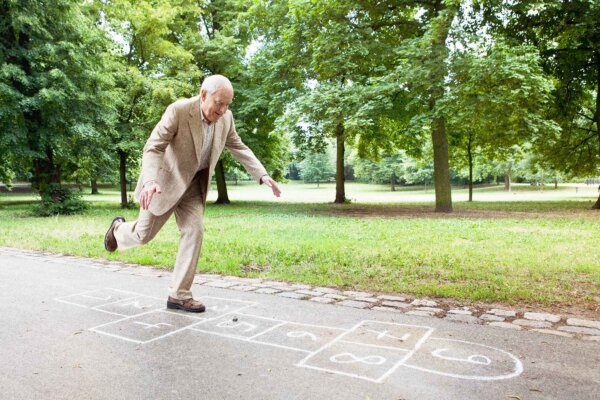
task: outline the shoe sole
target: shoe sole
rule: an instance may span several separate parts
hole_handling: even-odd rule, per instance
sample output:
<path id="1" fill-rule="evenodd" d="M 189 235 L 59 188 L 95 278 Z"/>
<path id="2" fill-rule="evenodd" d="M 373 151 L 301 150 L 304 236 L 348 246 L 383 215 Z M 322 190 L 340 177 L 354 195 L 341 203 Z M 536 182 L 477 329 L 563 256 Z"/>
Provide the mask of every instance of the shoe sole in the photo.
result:
<path id="1" fill-rule="evenodd" d="M 167 308 L 170 309 L 177 309 L 182 310 L 187 312 L 200 313 L 205 311 L 205 307 L 204 307 L 197 309 L 193 309 L 185 308 L 184 306 L 174 303 L 167 302 Z"/>
<path id="2" fill-rule="evenodd" d="M 113 234 L 113 238 L 114 236 L 114 226 L 115 222 L 120 221 L 121 223 L 126 222 L 124 218 L 120 216 L 114 218 L 111 224 L 111 225 L 105 235 L 104 242 L 105 250 L 106 250 L 112 253 L 113 252 L 117 250 L 117 246 L 113 249 L 109 248 L 108 242 L 109 240 L 109 234 Z"/>

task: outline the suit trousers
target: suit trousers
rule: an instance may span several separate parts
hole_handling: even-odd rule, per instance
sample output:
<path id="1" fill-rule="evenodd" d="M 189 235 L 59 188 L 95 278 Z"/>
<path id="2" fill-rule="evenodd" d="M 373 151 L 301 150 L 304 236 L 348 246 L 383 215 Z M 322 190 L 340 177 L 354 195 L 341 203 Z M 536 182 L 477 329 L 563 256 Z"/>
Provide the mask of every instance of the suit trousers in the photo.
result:
<path id="1" fill-rule="evenodd" d="M 145 244 L 153 239 L 173 213 L 175 214 L 176 222 L 180 232 L 180 238 L 178 251 L 175 262 L 172 281 L 169 290 L 169 295 L 174 298 L 184 300 L 192 297 L 191 288 L 196 271 L 196 267 L 199 260 L 203 236 L 204 195 L 201 184 L 202 171 L 196 174 L 189 187 L 179 200 L 177 204 L 164 214 L 158 216 L 154 215 L 147 210 L 140 209 L 139 217 L 137 221 L 122 223 L 115 228 L 114 234 L 119 250 L 124 250 Z"/>

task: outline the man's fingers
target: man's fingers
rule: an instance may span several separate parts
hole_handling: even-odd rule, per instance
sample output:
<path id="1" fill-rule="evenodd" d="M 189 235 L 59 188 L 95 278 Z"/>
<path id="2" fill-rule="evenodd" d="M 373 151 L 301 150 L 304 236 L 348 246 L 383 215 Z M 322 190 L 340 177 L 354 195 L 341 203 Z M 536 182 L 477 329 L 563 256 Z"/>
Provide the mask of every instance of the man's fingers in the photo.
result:
<path id="1" fill-rule="evenodd" d="M 271 179 L 267 179 L 265 183 L 271 188 L 273 193 L 276 197 L 280 197 L 281 193 L 281 192 L 275 181 Z"/>
<path id="2" fill-rule="evenodd" d="M 143 210 L 145 210 L 148 208 L 147 199 L 147 192 L 144 192 L 140 197 L 140 204 Z"/>
<path id="3" fill-rule="evenodd" d="M 140 205 L 143 210 L 147 210 L 151 202 L 154 193 L 161 193 L 161 190 L 159 185 L 155 184 L 153 185 L 147 189 L 143 190 L 140 196 Z"/>

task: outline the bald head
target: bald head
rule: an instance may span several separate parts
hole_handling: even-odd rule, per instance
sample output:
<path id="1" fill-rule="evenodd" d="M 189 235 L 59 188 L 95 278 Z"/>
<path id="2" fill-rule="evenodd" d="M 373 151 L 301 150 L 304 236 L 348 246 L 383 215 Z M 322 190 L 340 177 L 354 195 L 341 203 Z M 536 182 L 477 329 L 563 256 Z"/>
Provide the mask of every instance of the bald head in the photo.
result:
<path id="1" fill-rule="evenodd" d="M 202 84 L 200 94 L 201 102 L 201 109 L 205 119 L 212 123 L 218 121 L 222 116 L 226 114 L 227 110 L 233 99 L 233 88 L 230 81 L 225 77 L 221 75 L 213 75 L 206 78 L 205 79 Z"/>
<path id="2" fill-rule="evenodd" d="M 212 95 L 218 90 L 223 89 L 230 90 L 233 94 L 233 88 L 231 83 L 228 78 L 222 75 L 212 75 L 205 78 L 202 83 L 201 87 L 201 91 L 206 89 L 207 94 Z"/>

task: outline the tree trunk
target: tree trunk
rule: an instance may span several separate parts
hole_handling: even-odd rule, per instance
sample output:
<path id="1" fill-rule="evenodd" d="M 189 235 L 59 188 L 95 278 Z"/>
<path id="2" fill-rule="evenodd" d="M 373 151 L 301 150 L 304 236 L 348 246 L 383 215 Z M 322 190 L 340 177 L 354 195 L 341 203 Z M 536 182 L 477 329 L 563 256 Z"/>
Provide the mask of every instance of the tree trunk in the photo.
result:
<path id="1" fill-rule="evenodd" d="M 512 176 L 512 163 L 508 163 L 508 168 L 505 175 L 505 191 L 511 192 L 512 188 L 511 186 Z"/>
<path id="2" fill-rule="evenodd" d="M 127 194 L 126 170 L 127 154 L 122 150 L 118 150 L 119 160 L 119 170 L 120 184 L 121 204 L 121 208 L 127 208 L 128 203 Z"/>
<path id="3" fill-rule="evenodd" d="M 449 30 L 456 12 L 456 7 L 446 8 L 442 0 L 437 0 L 435 6 L 437 21 L 434 22 L 435 26 L 432 30 L 431 49 L 431 55 L 434 66 L 430 73 L 431 79 L 434 84 L 430 93 L 429 108 L 434 114 L 432 122 L 432 137 L 434 161 L 434 181 L 436 201 L 435 212 L 452 212 L 452 204 L 449 165 L 449 155 L 445 121 L 444 117 L 435 113 L 437 101 L 441 100 L 445 92 L 444 86 L 447 73 L 447 68 L 445 62 L 448 52 L 446 45 Z"/>
<path id="4" fill-rule="evenodd" d="M 432 138 L 434 154 L 434 182 L 436 202 L 435 212 L 452 212 L 452 205 L 449 166 L 449 158 L 448 145 L 445 127 L 445 120 L 441 117 L 435 117 L 432 126 Z"/>
<path id="5" fill-rule="evenodd" d="M 91 194 L 94 195 L 99 193 L 98 188 L 97 180 L 94 178 L 95 179 L 91 179 Z"/>
<path id="6" fill-rule="evenodd" d="M 395 182 L 396 178 L 395 173 L 392 173 L 391 180 L 391 191 L 396 191 L 396 186 L 395 188 L 396 180 Z"/>
<path id="7" fill-rule="evenodd" d="M 469 135 L 469 140 L 467 148 L 468 155 L 469 173 L 469 197 L 468 201 L 471 202 L 473 201 L 473 161 L 472 150 L 471 135 Z"/>
<path id="8" fill-rule="evenodd" d="M 33 160 L 34 171 L 34 175 L 32 179 L 32 187 L 41 193 L 45 192 L 50 184 L 61 184 L 61 174 L 60 167 L 54 163 L 53 151 L 51 147 L 46 147 L 45 152 L 45 157 L 39 157 Z M 37 112 L 33 113 L 37 115 Z"/>
<path id="9" fill-rule="evenodd" d="M 544 191 L 544 174 L 543 169 L 540 173 L 540 191 Z"/>
<path id="10" fill-rule="evenodd" d="M 216 165 L 215 172 L 217 186 L 218 196 L 217 201 L 216 199 L 215 204 L 230 204 L 230 199 L 229 201 L 227 190 L 225 176 L 223 161 L 219 160 Z"/>
<path id="11" fill-rule="evenodd" d="M 595 115 L 594 116 L 596 120 L 596 126 L 598 139 L 599 149 L 599 156 L 600 154 L 600 52 L 596 51 L 595 53 L 597 72 L 596 78 L 597 78 L 596 103 Z M 599 196 L 596 202 L 592 207 L 592 209 L 600 209 L 600 190 L 599 192 Z"/>
<path id="12" fill-rule="evenodd" d="M 335 203 L 340 204 L 344 204 L 346 200 L 345 193 L 344 159 L 345 148 L 344 141 L 344 126 L 342 122 L 339 122 L 336 129 L 336 143 L 337 147 L 336 152 L 336 190 Z"/>

